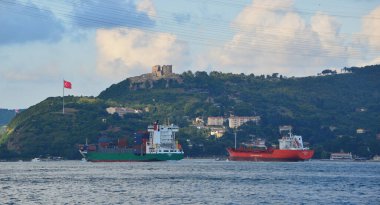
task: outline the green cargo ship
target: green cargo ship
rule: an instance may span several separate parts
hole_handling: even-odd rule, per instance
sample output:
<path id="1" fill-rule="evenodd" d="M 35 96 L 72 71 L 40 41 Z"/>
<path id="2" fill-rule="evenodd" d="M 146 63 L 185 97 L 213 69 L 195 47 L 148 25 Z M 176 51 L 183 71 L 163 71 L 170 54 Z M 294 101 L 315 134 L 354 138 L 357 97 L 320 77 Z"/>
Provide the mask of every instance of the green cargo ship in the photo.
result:
<path id="1" fill-rule="evenodd" d="M 158 123 L 154 123 L 153 125 L 148 126 L 149 138 L 145 140 L 141 140 L 141 144 L 132 148 L 123 147 L 117 146 L 110 147 L 106 147 L 91 145 L 86 144 L 81 147 L 79 151 L 84 158 L 88 161 L 93 162 L 130 162 L 159 161 L 176 160 L 180 160 L 184 158 L 184 153 L 182 149 L 180 144 L 176 141 L 175 133 L 179 130 L 178 126 L 174 125 L 158 125 Z"/>

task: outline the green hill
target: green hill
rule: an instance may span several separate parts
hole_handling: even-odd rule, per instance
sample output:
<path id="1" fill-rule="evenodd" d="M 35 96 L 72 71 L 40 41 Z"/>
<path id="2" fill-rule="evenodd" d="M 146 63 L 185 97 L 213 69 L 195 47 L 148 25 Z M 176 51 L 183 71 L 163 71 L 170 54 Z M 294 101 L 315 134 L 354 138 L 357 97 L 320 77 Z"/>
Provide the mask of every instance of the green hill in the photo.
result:
<path id="1" fill-rule="evenodd" d="M 185 72 L 180 75 L 172 75 L 161 78 L 152 78 L 146 75 L 127 79 L 104 90 L 97 98 L 65 97 L 67 111 L 65 115 L 61 114 L 62 98 L 49 98 L 16 116 L 9 125 L 7 132 L 1 136 L 0 158 L 23 157 L 33 157 L 37 155 L 57 155 L 69 158 L 80 158 L 75 144 L 84 143 L 86 138 L 91 142 L 96 142 L 98 136 L 110 136 L 114 138 L 130 135 L 138 130 L 145 130 L 148 124 L 156 120 L 178 124 L 181 128 L 178 137 L 187 155 L 194 156 L 226 155 L 225 148 L 233 145 L 233 129 L 228 129 L 223 137 L 216 139 L 203 130 L 190 126 L 193 119 L 200 117 L 206 120 L 208 116 L 260 116 L 262 121 L 257 125 L 251 123 L 241 126 L 237 132 L 239 143 L 249 140 L 253 135 L 267 139 L 267 142 L 277 144 L 279 125 L 292 125 L 295 133 L 301 135 L 316 151 L 315 158 L 327 157 L 329 153 L 343 151 L 366 157 L 380 154 L 380 139 L 376 139 L 376 135 L 380 133 L 380 65 L 361 68 L 344 68 L 348 73 L 338 74 L 323 72 L 331 75 L 296 78 L 289 78 L 276 74 L 268 76 L 261 76 L 215 72 Z M 105 109 L 111 106 L 121 106 L 144 110 L 142 114 L 128 114 L 123 117 L 108 114 Z"/>

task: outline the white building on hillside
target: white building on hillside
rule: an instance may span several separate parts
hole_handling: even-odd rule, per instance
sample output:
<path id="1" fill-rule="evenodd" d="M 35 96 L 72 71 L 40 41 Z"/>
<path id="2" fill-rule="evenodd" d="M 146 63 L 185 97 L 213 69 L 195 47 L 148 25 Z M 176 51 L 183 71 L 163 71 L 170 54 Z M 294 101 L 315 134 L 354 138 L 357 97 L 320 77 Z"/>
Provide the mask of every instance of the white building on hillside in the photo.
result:
<path id="1" fill-rule="evenodd" d="M 108 107 L 107 109 L 106 107 L 106 111 L 110 114 L 112 114 L 116 113 L 120 116 L 122 117 L 126 114 L 129 113 L 133 113 L 138 114 L 143 112 L 140 110 L 138 110 L 126 107 Z"/>
<path id="2" fill-rule="evenodd" d="M 260 120 L 260 116 L 242 116 L 244 117 L 238 116 L 232 116 L 228 118 L 229 122 L 229 127 L 231 128 L 235 128 L 239 127 L 245 123 L 249 121 L 252 121 L 256 123 L 257 125 Z"/>
<path id="3" fill-rule="evenodd" d="M 222 117 L 208 117 L 207 124 L 209 126 L 223 126 L 224 118 Z"/>

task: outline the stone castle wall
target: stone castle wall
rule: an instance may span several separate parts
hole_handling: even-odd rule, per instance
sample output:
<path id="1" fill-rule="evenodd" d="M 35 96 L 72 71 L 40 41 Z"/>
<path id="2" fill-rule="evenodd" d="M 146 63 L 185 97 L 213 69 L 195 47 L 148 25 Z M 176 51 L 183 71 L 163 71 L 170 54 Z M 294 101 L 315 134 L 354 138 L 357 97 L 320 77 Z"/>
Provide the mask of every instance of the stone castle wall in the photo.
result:
<path id="1" fill-rule="evenodd" d="M 152 72 L 153 76 L 159 77 L 166 76 L 170 74 L 172 74 L 172 65 L 164 65 L 161 67 L 160 65 L 156 65 L 152 67 Z"/>

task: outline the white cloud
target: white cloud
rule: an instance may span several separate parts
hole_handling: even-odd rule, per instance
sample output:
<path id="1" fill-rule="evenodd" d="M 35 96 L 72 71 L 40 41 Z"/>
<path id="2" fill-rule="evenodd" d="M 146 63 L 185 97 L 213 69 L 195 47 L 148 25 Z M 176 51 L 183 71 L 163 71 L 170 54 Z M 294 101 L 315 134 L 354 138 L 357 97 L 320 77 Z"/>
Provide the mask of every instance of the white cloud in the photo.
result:
<path id="1" fill-rule="evenodd" d="M 380 22 L 379 18 L 380 14 L 380 6 L 371 11 L 370 13 L 362 18 L 362 30 L 359 34 L 360 37 L 357 42 L 357 46 L 361 48 L 361 52 L 362 58 L 361 63 L 360 61 L 359 66 L 378 64 L 380 64 Z"/>
<path id="2" fill-rule="evenodd" d="M 344 40 L 339 34 L 340 29 L 341 25 L 337 20 L 327 15 L 320 12 L 317 12 L 311 19 L 311 27 L 312 31 L 316 34 L 319 40 L 319 45 L 326 55 L 335 56 L 343 56 L 343 57 L 347 54 L 346 49 L 343 45 L 344 45 Z"/>
<path id="3" fill-rule="evenodd" d="M 222 49 L 214 49 L 204 58 L 200 60 L 200 64 L 210 64 L 214 67 L 227 71 L 233 70 L 238 73 L 238 72 L 261 74 L 268 74 L 276 72 L 288 75 L 302 76 L 303 75 L 314 75 L 326 67 L 331 67 L 345 65 L 346 62 L 347 50 L 344 45 L 344 39 L 339 38 L 340 25 L 334 18 L 319 12 L 312 16 L 310 24 L 297 13 L 293 8 L 294 1 L 287 0 L 271 0 L 269 1 L 254 1 L 248 6 L 237 16 L 232 25 L 236 32 L 231 40 L 225 43 Z"/>
<path id="4" fill-rule="evenodd" d="M 108 30 L 102 29 L 97 31 L 96 40 L 98 51 L 97 71 L 100 75 L 111 78 L 120 80 L 128 77 L 150 72 L 153 65 L 162 64 L 172 64 L 174 67 L 174 72 L 178 73 L 185 70 L 186 65 L 189 61 L 188 45 L 185 43 L 178 40 L 175 35 L 164 33 L 160 33 L 146 32 L 141 30 L 124 28 L 122 29 L 114 29 Z"/>
<path id="5" fill-rule="evenodd" d="M 144 12 L 148 14 L 148 15 L 151 19 L 155 19 L 155 18 L 157 14 L 155 7 L 152 1 L 150 0 L 140 0 L 139 2 L 138 0 L 137 7 L 137 11 Z"/>
<path id="6" fill-rule="evenodd" d="M 365 35 L 368 42 L 368 45 L 370 48 L 379 50 L 380 48 L 380 22 L 379 18 L 380 14 L 380 6 L 373 10 L 366 16 L 364 16 L 362 25 L 363 31 L 361 32 Z"/>

